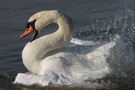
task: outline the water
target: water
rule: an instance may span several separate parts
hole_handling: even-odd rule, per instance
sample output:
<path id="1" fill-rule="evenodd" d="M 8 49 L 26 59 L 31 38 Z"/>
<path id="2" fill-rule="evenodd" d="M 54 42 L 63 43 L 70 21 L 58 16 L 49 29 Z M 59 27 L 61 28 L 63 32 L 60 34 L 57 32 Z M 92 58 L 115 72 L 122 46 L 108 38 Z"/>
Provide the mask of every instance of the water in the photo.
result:
<path id="1" fill-rule="evenodd" d="M 0 26 L 0 61 L 1 59 L 0 66 L 0 89 L 3 90 L 12 90 L 10 89 L 17 90 L 24 89 L 28 90 L 51 89 L 72 89 L 70 90 L 78 89 L 82 90 L 83 89 L 96 89 L 94 90 L 103 89 L 120 89 L 118 90 L 127 89 L 134 89 L 135 83 L 134 84 L 135 79 L 134 78 L 135 72 L 134 67 L 135 67 L 134 63 L 135 57 L 134 59 L 135 52 L 134 54 L 135 46 L 134 48 L 135 40 L 135 19 L 134 21 L 135 15 L 135 0 L 86 0 L 80 1 L 76 0 L 60 1 L 62 0 L 35 1 L 37 0 L 29 1 L 20 1 L 16 0 L 12 1 L 5 0 L 1 1 L 0 10 L 0 21 L 1 19 Z M 83 40 L 87 40 L 100 43 L 106 43 L 104 42 L 114 41 L 119 38 L 117 45 L 113 50 L 109 52 L 110 56 L 106 61 L 110 64 L 108 64 L 111 69 L 112 67 L 112 73 L 109 74 L 102 78 L 93 80 L 86 84 L 82 86 L 57 86 L 51 85 L 47 87 L 41 87 L 37 85 L 29 86 L 18 85 L 12 83 L 18 73 L 28 72 L 27 71 L 22 63 L 21 52 L 25 44 L 30 40 L 31 36 L 29 36 L 21 41 L 19 38 L 21 34 L 25 29 L 25 25 L 29 17 L 36 12 L 44 10 L 50 10 L 55 9 L 59 10 L 63 12 L 72 18 L 74 22 L 76 31 L 74 35 L 75 38 L 78 38 Z M 55 25 L 45 27 L 44 33 L 49 33 L 49 30 L 55 30 Z M 91 87 L 85 87 L 89 85 Z"/>

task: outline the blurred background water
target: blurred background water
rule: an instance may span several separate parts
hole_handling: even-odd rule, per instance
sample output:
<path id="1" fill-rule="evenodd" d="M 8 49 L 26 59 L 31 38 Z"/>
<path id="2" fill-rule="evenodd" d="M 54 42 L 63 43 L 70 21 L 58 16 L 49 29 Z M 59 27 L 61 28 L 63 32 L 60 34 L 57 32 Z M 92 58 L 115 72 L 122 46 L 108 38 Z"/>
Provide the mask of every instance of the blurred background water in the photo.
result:
<path id="1" fill-rule="evenodd" d="M 21 56 L 21 52 L 26 43 L 29 41 L 31 36 L 22 40 L 19 39 L 19 38 L 21 34 L 25 29 L 25 24 L 26 24 L 29 17 L 33 14 L 39 11 L 46 10 L 50 10 L 54 9 L 59 10 L 63 12 L 72 18 L 74 22 L 76 33 L 75 31 L 74 37 L 76 37 L 85 40 L 102 41 L 106 41 L 117 34 L 119 34 L 124 42 L 129 45 L 130 45 L 132 51 L 133 51 L 135 50 L 134 46 L 135 42 L 135 1 L 133 0 L 69 0 L 65 1 L 61 0 L 45 0 L 47 1 L 41 0 L 40 1 L 34 0 L 30 1 L 26 0 L 21 1 L 15 0 L 11 1 L 7 0 L 3 0 L 0 4 L 0 90 L 34 90 L 51 89 L 56 90 L 61 89 L 69 89 L 74 90 L 74 89 L 78 90 L 79 89 L 81 90 L 87 88 L 80 87 L 72 87 L 72 88 L 67 86 L 57 87 L 45 87 L 31 86 L 31 87 L 20 85 L 16 85 L 12 83 L 14 80 L 17 73 L 22 72 L 27 72 L 27 71 L 22 62 Z M 106 76 L 105 78 L 95 81 L 107 84 L 108 84 L 108 82 L 112 83 L 114 85 L 109 87 L 105 87 L 104 89 L 121 89 L 119 90 L 128 89 L 135 89 L 135 85 L 134 80 L 135 82 L 134 74 L 135 76 L 134 70 L 135 69 L 131 67 L 129 71 L 131 71 L 129 77 L 124 77 L 129 75 L 124 74 L 120 77 L 114 76 Z M 44 33 L 49 33 L 50 28 L 53 32 L 55 30 L 55 26 L 54 25 L 45 27 Z M 134 52 L 132 54 L 133 57 L 135 55 Z M 93 88 L 97 90 L 101 88 Z M 130 61 L 132 62 L 135 67 L 134 62 Z M 135 58 L 131 58 L 134 60 Z"/>

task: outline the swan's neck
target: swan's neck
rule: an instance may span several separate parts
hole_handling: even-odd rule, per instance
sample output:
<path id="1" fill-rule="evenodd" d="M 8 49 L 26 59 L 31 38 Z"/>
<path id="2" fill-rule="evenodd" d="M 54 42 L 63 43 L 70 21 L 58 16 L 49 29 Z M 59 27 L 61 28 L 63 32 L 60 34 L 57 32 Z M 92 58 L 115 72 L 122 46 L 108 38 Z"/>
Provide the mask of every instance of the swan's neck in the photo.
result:
<path id="1" fill-rule="evenodd" d="M 60 16 L 56 18 L 57 17 L 51 17 L 51 19 L 53 21 L 48 21 L 49 22 L 48 25 L 49 23 L 53 22 L 57 23 L 59 27 L 57 31 L 51 34 L 46 35 L 39 38 L 30 43 L 28 43 L 25 47 L 23 51 L 22 58 L 23 56 L 23 62 L 27 69 L 32 72 L 38 74 L 40 74 L 40 72 L 39 72 L 42 67 L 40 65 L 40 61 L 43 60 L 44 60 L 45 56 L 47 53 L 62 47 L 69 43 L 72 35 L 74 31 L 72 30 L 74 30 L 72 20 L 68 17 L 62 14 L 60 14 Z M 51 20 L 49 19 L 48 20 Z"/>

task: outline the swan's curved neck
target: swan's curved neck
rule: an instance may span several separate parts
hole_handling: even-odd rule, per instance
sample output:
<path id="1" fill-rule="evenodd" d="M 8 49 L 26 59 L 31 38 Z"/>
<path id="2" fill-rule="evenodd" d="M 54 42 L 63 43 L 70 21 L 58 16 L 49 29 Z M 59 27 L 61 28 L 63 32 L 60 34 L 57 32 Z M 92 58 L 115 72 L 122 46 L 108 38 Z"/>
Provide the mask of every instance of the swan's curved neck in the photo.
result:
<path id="1" fill-rule="evenodd" d="M 69 43 L 72 35 L 74 31 L 73 23 L 71 19 L 65 15 L 60 13 L 51 13 L 45 18 L 46 17 L 41 17 L 40 19 L 36 21 L 36 27 L 40 29 L 49 24 L 53 22 L 58 24 L 59 27 L 57 31 L 53 33 L 46 35 L 34 40 L 33 42 L 27 44 L 24 49 L 23 52 L 22 56 L 23 58 L 23 62 L 27 69 L 32 72 L 39 74 L 40 73 L 37 73 L 40 67 L 40 61 L 44 59 L 46 54 L 51 51 L 55 50 L 64 46 Z M 36 68 L 33 67 L 37 66 L 36 67 Z"/>

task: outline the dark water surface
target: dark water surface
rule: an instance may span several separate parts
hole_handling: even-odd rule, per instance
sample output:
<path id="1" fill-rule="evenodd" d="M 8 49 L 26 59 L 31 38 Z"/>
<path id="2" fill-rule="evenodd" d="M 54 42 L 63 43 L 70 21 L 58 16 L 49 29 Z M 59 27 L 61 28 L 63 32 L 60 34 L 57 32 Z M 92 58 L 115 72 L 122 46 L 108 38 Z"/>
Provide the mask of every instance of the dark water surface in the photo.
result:
<path id="1" fill-rule="evenodd" d="M 22 72 L 27 72 L 22 62 L 21 56 L 21 52 L 25 44 L 29 41 L 31 36 L 29 36 L 21 41 L 19 38 L 21 34 L 25 29 L 25 25 L 29 17 L 33 14 L 39 11 L 45 10 L 49 10 L 54 9 L 59 10 L 63 12 L 72 18 L 74 22 L 76 31 L 74 37 L 91 40 L 107 39 L 108 38 L 115 33 L 117 33 L 121 35 L 125 41 L 132 41 L 130 42 L 132 45 L 134 50 L 134 43 L 135 37 L 129 35 L 133 32 L 134 28 L 135 30 L 134 24 L 135 26 L 135 1 L 133 0 L 37 0 L 39 1 L 35 0 L 30 1 L 26 0 L 18 1 L 20 0 L 15 0 L 11 1 L 7 0 L 3 0 L 0 4 L 0 90 L 54 90 L 64 90 L 62 89 L 71 90 L 84 90 L 88 89 L 92 90 L 105 89 L 122 90 L 126 89 L 131 90 L 135 89 L 135 82 L 134 73 L 129 77 L 122 76 L 117 78 L 116 76 L 103 78 L 102 80 L 97 80 L 93 82 L 102 82 L 106 83 L 110 82 L 111 83 L 109 87 L 99 88 L 94 88 L 72 87 L 64 86 L 56 87 L 52 86 L 44 87 L 40 87 L 37 85 L 30 86 L 16 85 L 12 83 L 14 80 L 17 73 Z M 50 29 L 54 30 L 56 29 L 52 27 L 54 25 L 44 28 L 46 29 L 45 33 L 48 33 Z M 129 33 L 126 32 L 128 31 Z"/>

